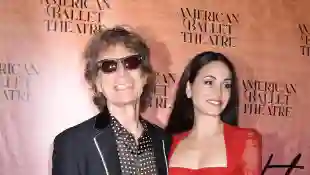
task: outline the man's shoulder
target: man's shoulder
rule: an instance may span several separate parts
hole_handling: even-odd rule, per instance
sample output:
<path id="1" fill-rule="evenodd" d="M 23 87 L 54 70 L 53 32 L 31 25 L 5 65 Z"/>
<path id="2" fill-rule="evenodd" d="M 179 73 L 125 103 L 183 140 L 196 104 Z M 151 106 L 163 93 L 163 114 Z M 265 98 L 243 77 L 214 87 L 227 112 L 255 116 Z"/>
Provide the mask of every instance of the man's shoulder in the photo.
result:
<path id="1" fill-rule="evenodd" d="M 55 140 L 56 143 L 57 141 L 61 142 L 65 140 L 82 140 L 91 135 L 96 131 L 94 128 L 95 121 L 96 116 L 93 117 L 76 125 L 68 128 L 64 130 L 57 135 L 56 136 L 54 140 Z"/>
<path id="2" fill-rule="evenodd" d="M 151 129 L 152 128 L 153 128 L 158 136 L 165 140 L 166 142 L 170 143 L 172 139 L 172 135 L 166 132 L 165 129 L 155 124 L 148 122 L 147 122 Z"/>
<path id="3" fill-rule="evenodd" d="M 157 125 L 146 120 L 145 121 L 149 127 L 150 128 L 154 130 L 156 130 L 154 131 L 160 134 L 166 134 L 164 129 L 161 127 Z"/>

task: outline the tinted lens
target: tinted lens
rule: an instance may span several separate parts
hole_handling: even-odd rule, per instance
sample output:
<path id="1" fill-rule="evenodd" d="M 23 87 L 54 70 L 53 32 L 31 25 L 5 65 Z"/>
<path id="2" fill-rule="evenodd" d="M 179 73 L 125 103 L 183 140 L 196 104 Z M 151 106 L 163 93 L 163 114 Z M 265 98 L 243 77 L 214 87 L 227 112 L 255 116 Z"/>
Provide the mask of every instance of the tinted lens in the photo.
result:
<path id="1" fill-rule="evenodd" d="M 111 73 L 117 70 L 117 62 L 113 60 L 103 60 L 101 61 L 99 66 L 101 71 L 105 73 Z"/>
<path id="2" fill-rule="evenodd" d="M 142 63 L 142 59 L 140 58 L 143 58 L 139 55 L 133 55 L 131 56 L 130 56 L 124 59 L 123 62 L 125 68 L 129 70 L 137 69 L 141 64 Z"/>

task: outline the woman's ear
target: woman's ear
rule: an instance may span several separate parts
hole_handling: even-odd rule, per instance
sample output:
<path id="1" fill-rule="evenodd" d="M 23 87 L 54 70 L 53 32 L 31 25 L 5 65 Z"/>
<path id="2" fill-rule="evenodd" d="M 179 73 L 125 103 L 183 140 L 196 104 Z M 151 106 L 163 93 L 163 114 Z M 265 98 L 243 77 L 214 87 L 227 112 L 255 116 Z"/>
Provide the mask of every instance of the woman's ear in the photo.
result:
<path id="1" fill-rule="evenodd" d="M 192 97 L 192 93 L 191 86 L 189 82 L 187 82 L 186 87 L 186 94 L 188 98 L 191 98 Z"/>

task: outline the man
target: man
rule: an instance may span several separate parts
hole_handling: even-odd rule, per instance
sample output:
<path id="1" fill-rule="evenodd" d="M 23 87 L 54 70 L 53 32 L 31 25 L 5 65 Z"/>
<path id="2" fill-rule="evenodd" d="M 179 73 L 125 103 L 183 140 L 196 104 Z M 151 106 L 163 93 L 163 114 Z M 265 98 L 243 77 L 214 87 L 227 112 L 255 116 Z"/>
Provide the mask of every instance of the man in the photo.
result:
<path id="1" fill-rule="evenodd" d="M 140 36 L 121 27 L 116 27 L 97 33 L 91 40 L 84 53 L 84 58 L 86 62 L 85 71 L 85 78 L 92 89 L 94 94 L 93 98 L 96 105 L 100 111 L 98 115 L 74 127 L 68 129 L 55 137 L 54 143 L 52 175 L 122 175 L 138 174 L 153 175 L 168 175 L 167 155 L 170 144 L 170 137 L 164 133 L 162 129 L 144 120 L 140 117 L 140 113 L 145 111 L 149 104 L 154 81 L 153 71 L 149 61 L 150 52 L 148 47 Z"/>

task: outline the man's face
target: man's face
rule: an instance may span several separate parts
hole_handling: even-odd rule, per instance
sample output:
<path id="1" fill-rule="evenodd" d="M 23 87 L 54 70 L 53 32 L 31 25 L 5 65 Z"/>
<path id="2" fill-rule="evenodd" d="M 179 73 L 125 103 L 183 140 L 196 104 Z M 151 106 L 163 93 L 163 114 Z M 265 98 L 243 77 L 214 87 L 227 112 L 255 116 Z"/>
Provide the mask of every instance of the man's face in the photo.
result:
<path id="1" fill-rule="evenodd" d="M 143 88 L 146 83 L 147 76 L 142 72 L 141 67 L 141 58 L 138 54 L 133 52 L 121 44 L 117 44 L 119 45 L 111 46 L 100 55 L 98 63 L 99 63 L 101 70 L 99 70 L 98 76 L 96 84 L 99 91 L 103 93 L 107 100 L 107 102 L 118 106 L 123 106 L 129 104 L 133 104 L 137 102 L 142 94 Z"/>

